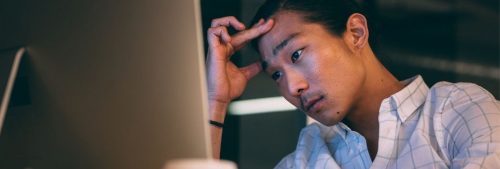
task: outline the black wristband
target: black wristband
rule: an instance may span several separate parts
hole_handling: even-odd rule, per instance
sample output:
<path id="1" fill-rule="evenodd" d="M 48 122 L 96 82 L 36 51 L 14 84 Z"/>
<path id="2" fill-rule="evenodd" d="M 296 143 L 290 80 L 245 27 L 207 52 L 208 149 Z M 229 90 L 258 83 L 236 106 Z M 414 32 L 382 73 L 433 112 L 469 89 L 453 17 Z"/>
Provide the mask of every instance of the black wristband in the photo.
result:
<path id="1" fill-rule="evenodd" d="M 216 121 L 210 120 L 209 119 L 209 124 L 213 125 L 214 126 L 219 128 L 223 128 L 224 124 Z"/>

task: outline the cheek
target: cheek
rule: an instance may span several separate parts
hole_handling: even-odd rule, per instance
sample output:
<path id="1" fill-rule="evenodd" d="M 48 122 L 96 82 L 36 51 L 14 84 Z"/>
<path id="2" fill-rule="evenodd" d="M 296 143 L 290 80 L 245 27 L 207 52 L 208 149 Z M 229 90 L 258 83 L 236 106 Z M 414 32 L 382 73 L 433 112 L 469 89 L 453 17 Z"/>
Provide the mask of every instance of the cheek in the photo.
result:
<path id="1" fill-rule="evenodd" d="M 346 57 L 352 57 L 350 56 L 346 56 L 344 57 L 337 60 L 339 61 L 329 65 L 322 65 L 325 66 L 322 70 L 329 71 L 322 74 L 327 74 L 327 76 L 323 76 L 324 88 L 331 96 L 330 96 L 336 103 L 338 110 L 336 111 L 348 111 L 353 103 L 362 87 L 364 76 L 362 65 L 354 60 Z"/>
<path id="2" fill-rule="evenodd" d="M 359 86 L 362 84 L 364 73 L 364 69 L 361 63 L 357 60 L 353 58 L 347 58 L 350 57 L 356 57 L 354 56 L 348 56 L 343 59 L 342 60 L 338 66 L 340 70 L 343 70 L 337 73 L 338 77 L 342 82 L 340 87 L 341 87 L 348 91 L 351 90 L 358 90 Z"/>
<path id="3" fill-rule="evenodd" d="M 324 47 L 322 48 L 313 49 L 315 52 L 310 55 L 306 56 L 307 58 L 304 59 L 304 64 L 305 70 L 309 74 L 311 79 L 309 80 L 313 80 L 317 81 L 314 83 L 321 83 L 326 80 L 328 80 L 331 75 L 332 77 L 332 73 L 337 73 L 338 68 L 336 65 L 338 61 L 339 63 L 339 54 L 337 53 L 331 52 L 334 50 L 329 48 Z"/>

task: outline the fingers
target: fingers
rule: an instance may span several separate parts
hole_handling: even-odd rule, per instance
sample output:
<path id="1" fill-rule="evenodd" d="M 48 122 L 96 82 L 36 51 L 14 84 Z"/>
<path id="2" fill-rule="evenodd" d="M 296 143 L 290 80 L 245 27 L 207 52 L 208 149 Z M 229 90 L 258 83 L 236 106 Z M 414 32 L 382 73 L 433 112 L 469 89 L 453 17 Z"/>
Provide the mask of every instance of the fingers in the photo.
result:
<path id="1" fill-rule="evenodd" d="M 245 76 L 247 80 L 251 79 L 252 78 L 258 74 L 262 69 L 260 65 L 260 62 L 256 62 L 254 63 L 253 63 L 247 66 L 240 68 L 240 70 Z"/>
<path id="2" fill-rule="evenodd" d="M 264 20 L 259 21 L 258 23 L 251 28 L 240 32 L 233 36 L 231 41 L 231 45 L 233 46 L 235 50 L 238 50 L 245 46 L 248 42 L 255 38 L 259 37 L 259 36 L 268 32 L 272 27 L 274 23 L 275 22 L 271 19 L 268 20 L 264 22 Z"/>
<path id="3" fill-rule="evenodd" d="M 222 26 L 226 27 L 231 26 L 235 28 L 236 30 L 240 31 L 245 29 L 245 25 L 237 20 L 234 16 L 229 16 L 225 17 L 219 18 L 212 20 L 211 27 L 217 27 Z"/>
<path id="4" fill-rule="evenodd" d="M 264 21 L 263 18 L 250 28 L 245 30 L 245 26 L 234 17 L 230 16 L 231 17 L 225 17 L 212 20 L 212 27 L 208 29 L 207 35 L 208 37 L 209 51 L 208 56 L 218 56 L 215 58 L 224 59 L 228 59 L 235 52 L 239 50 L 243 47 L 250 41 L 255 38 L 269 31 L 272 27 L 275 22 L 271 19 Z M 232 26 L 241 31 L 236 34 L 232 36 L 229 34 L 227 26 Z"/>
<path id="5" fill-rule="evenodd" d="M 260 20 L 251 27 L 254 28 L 260 25 L 264 22 L 264 19 L 260 18 L 262 19 L 258 19 Z"/>
<path id="6" fill-rule="evenodd" d="M 222 26 L 217 26 L 219 27 L 212 27 L 208 29 L 208 41 L 210 45 L 218 45 L 221 43 L 221 39 L 223 43 L 227 43 L 231 41 L 231 37 L 228 32 L 226 27 Z"/>

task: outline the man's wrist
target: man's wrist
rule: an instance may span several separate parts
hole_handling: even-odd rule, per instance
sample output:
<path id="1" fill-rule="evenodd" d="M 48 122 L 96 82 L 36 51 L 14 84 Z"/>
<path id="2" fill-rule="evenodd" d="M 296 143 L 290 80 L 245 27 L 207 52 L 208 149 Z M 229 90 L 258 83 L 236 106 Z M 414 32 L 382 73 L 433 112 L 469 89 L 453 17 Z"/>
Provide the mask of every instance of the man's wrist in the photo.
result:
<path id="1" fill-rule="evenodd" d="M 221 128 L 225 127 L 224 126 L 224 124 L 216 121 L 210 120 L 209 119 L 209 124 L 214 127 Z"/>
<path id="2" fill-rule="evenodd" d="M 215 101 L 209 101 L 209 120 L 214 121 L 221 123 L 224 123 L 224 121 L 227 109 L 228 103 L 223 103 Z"/>

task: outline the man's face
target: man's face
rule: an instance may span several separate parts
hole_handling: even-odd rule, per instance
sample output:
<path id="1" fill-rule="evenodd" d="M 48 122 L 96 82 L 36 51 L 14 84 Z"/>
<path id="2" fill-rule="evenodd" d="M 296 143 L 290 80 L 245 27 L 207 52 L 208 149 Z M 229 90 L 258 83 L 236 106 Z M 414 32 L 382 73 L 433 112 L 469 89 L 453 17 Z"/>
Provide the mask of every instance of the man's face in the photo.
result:
<path id="1" fill-rule="evenodd" d="M 342 37 L 336 36 L 330 33 L 320 24 L 304 22 L 301 14 L 286 11 L 277 13 L 273 18 L 275 23 L 272 29 L 259 40 L 259 50 L 266 68 L 264 71 L 272 77 L 276 82 L 282 95 L 290 102 L 311 117 L 325 125 L 331 126 L 341 121 L 355 104 L 361 93 L 365 76 L 365 71 L 361 57 L 351 50 L 349 46 L 346 34 Z"/>

